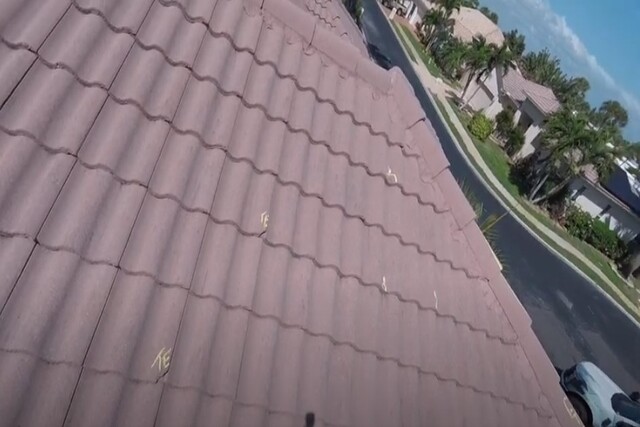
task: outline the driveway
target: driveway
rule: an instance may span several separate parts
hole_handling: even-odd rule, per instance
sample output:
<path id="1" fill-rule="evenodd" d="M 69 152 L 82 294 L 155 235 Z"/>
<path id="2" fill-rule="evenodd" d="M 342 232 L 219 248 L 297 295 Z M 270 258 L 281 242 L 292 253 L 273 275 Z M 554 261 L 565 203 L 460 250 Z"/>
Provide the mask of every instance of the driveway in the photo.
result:
<path id="1" fill-rule="evenodd" d="M 511 216 L 507 215 L 496 226 L 497 237 L 496 242 L 505 262 L 504 275 L 532 318 L 533 328 L 555 366 L 563 368 L 582 360 L 590 360 L 597 364 L 626 391 L 640 390 L 640 329 L 622 313 L 604 296 L 588 282 L 532 236 Z M 452 172 L 459 181 L 463 181 L 483 205 L 487 213 L 502 213 L 505 209 L 485 188 L 468 166 L 451 139 L 424 90 L 409 61 L 406 57 L 386 19 L 373 0 L 364 0 L 365 10 L 363 18 L 363 26 L 368 42 L 374 45 L 395 65 L 402 69 L 412 86 L 428 118 L 432 123 L 450 163 Z"/>

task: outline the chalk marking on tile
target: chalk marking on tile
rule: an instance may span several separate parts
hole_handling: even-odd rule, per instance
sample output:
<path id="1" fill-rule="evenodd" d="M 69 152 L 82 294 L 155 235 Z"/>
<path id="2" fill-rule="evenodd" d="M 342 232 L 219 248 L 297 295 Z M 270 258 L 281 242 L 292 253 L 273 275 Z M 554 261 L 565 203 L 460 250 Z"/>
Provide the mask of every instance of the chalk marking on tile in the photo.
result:
<path id="1" fill-rule="evenodd" d="M 386 175 L 390 178 L 393 179 L 393 182 L 396 183 L 398 182 L 397 175 L 394 173 L 392 171 L 390 167 L 388 167 L 388 171 Z"/>
<path id="2" fill-rule="evenodd" d="M 268 226 L 269 216 L 268 212 L 267 211 L 263 211 L 265 212 L 261 213 L 260 220 L 260 222 L 263 228 L 263 230 L 266 230 Z"/>
<path id="3" fill-rule="evenodd" d="M 438 307 L 438 299 L 436 291 L 434 289 L 433 293 L 435 300 L 435 308 L 437 311 Z"/>
<path id="4" fill-rule="evenodd" d="M 164 346 L 159 352 L 155 358 L 151 367 L 152 368 L 157 364 L 160 372 L 167 369 L 170 364 L 171 352 L 172 348 L 166 349 Z"/>
<path id="5" fill-rule="evenodd" d="M 386 284 L 386 278 L 387 277 L 383 276 L 381 285 L 384 292 L 387 293 L 388 291 Z"/>

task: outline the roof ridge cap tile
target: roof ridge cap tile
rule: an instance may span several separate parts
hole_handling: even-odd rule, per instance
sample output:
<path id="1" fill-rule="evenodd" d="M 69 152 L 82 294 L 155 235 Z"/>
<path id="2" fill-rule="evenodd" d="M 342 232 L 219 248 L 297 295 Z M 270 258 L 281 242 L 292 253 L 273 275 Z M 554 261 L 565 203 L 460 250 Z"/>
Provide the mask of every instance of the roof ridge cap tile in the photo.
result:
<path id="1" fill-rule="evenodd" d="M 267 11 L 287 26 L 296 32 L 306 43 L 305 49 L 310 45 L 319 26 L 318 21 L 311 13 L 306 12 L 301 8 L 292 3 L 290 0 L 263 0 L 261 8 Z"/>
<path id="2" fill-rule="evenodd" d="M 348 38 L 341 37 L 323 26 L 318 24 L 318 20 L 313 14 L 298 7 L 289 0 L 264 0 L 262 8 L 276 17 L 302 37 L 307 44 L 307 47 L 312 47 L 332 60 L 349 72 L 356 75 L 384 93 L 390 93 L 393 80 L 393 73 L 384 69 L 360 52 L 357 47 L 350 42 Z M 341 18 L 337 15 L 333 20 Z"/>
<path id="3" fill-rule="evenodd" d="M 418 100 L 412 87 L 403 72 L 395 65 L 389 72 L 391 75 L 391 93 L 395 99 L 406 128 L 407 130 L 419 122 L 425 120 L 426 116 Z"/>

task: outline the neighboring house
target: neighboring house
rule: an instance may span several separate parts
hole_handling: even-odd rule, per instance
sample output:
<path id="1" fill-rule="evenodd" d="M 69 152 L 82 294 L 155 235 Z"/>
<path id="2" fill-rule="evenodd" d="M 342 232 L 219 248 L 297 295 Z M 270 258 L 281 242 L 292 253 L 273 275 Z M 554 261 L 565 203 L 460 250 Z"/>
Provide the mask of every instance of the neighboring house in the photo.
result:
<path id="1" fill-rule="evenodd" d="M 475 36 L 482 36 L 486 39 L 487 43 L 494 44 L 501 47 L 504 42 L 504 35 L 499 27 L 479 10 L 473 8 L 461 7 L 460 10 L 453 10 L 451 17 L 454 21 L 453 35 L 464 42 L 471 42 Z"/>
<path id="2" fill-rule="evenodd" d="M 504 36 L 500 28 L 481 12 L 476 9 L 465 7 L 461 7 L 459 11 L 454 9 L 450 18 L 454 20 L 453 35 L 462 41 L 467 42 L 471 42 L 475 36 L 484 36 L 488 43 L 492 43 L 501 46 L 504 42 Z M 427 8 L 439 7 L 436 2 L 427 2 Z"/>
<path id="3" fill-rule="evenodd" d="M 635 239 L 640 232 L 640 183 L 635 175 L 629 172 L 630 168 L 637 168 L 637 164 L 633 161 L 624 159 L 616 161 L 616 168 L 605 184 L 600 182 L 598 175 L 594 168 L 590 166 L 585 169 L 582 175 L 575 179 L 570 186 L 570 200 L 593 217 L 607 223 L 610 229 L 614 230 L 623 240 L 628 241 Z"/>
<path id="4" fill-rule="evenodd" d="M 490 118 L 494 118 L 501 111 L 507 107 L 514 111 L 514 124 L 520 127 L 525 134 L 525 144 L 517 156 L 524 157 L 534 152 L 539 146 L 540 141 L 539 137 L 546 119 L 561 107 L 552 90 L 525 78 L 518 69 L 511 69 L 505 73 L 499 73 L 494 69 L 489 75 L 478 81 L 472 82 L 467 94 L 467 104 L 475 111 L 481 111 Z"/>
<path id="5" fill-rule="evenodd" d="M 340 0 L 135 0 L 3 0 L 0 11 L 0 425 L 139 426 L 166 425 L 303 426 L 306 413 L 314 413 L 316 426 L 578 426 L 554 369 L 532 329 L 531 320 L 506 281 L 412 89 L 400 69 L 383 70 L 362 53 Z"/>

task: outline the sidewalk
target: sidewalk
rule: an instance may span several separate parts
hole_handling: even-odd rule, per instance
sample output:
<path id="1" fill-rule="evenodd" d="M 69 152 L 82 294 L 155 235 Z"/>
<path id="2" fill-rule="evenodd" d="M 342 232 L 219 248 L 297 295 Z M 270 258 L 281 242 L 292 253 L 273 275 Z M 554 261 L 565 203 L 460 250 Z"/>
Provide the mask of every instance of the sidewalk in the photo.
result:
<path id="1" fill-rule="evenodd" d="M 457 90 L 450 87 L 444 82 L 431 75 L 421 60 L 416 63 L 411 62 L 426 91 L 454 142 L 471 168 L 488 189 L 513 217 L 535 237 L 586 279 L 595 286 L 624 312 L 640 327 L 639 322 L 627 313 L 631 312 L 640 318 L 640 307 L 635 301 L 631 301 L 600 269 L 572 245 L 529 213 L 501 184 L 487 165 L 447 99 L 447 92 L 457 93 Z M 606 292 L 579 268 L 555 248 L 547 243 L 541 234 L 564 251 L 570 254 L 590 269 L 602 281 L 602 285 L 608 288 Z M 419 58 L 418 53 L 410 42 L 406 44 L 414 55 Z M 437 98 L 444 107 L 444 112 L 440 111 L 439 105 L 434 101 L 433 97 Z M 455 135 L 449 127 L 452 123 L 460 138 Z M 614 294 L 623 303 L 624 307 L 610 295 Z M 447 115 L 449 120 L 445 119 L 443 113 Z M 399 35 L 407 40 L 404 34 Z M 400 43 L 404 50 L 404 44 Z"/>

